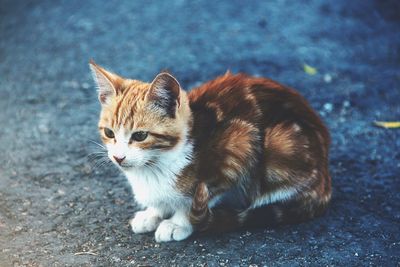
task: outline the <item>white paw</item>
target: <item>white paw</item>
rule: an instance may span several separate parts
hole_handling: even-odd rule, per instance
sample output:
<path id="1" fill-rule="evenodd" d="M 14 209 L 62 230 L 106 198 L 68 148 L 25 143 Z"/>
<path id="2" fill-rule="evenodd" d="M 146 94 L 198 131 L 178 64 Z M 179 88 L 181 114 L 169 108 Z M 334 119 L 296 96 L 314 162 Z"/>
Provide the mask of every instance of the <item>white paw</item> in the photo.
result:
<path id="1" fill-rule="evenodd" d="M 153 213 L 152 213 L 147 210 L 143 211 L 140 211 L 135 214 L 135 217 L 130 220 L 130 224 L 132 229 L 134 233 L 145 233 L 153 231 L 158 227 L 161 221 L 161 218 Z"/>
<path id="2" fill-rule="evenodd" d="M 190 236 L 192 234 L 193 230 L 191 225 L 183 226 L 178 225 L 169 220 L 165 220 L 160 223 L 155 233 L 155 238 L 156 242 L 160 242 L 177 241 L 183 240 Z"/>

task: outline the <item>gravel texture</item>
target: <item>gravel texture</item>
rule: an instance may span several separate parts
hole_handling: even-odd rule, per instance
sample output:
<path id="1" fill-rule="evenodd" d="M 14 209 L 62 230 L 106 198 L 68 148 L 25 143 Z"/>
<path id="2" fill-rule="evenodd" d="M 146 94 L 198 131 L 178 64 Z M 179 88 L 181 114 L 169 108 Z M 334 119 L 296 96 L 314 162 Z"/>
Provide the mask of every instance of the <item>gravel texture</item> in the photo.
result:
<path id="1" fill-rule="evenodd" d="M 2 0 L 0 6 L 0 203 L 0 266 L 315 266 L 400 266 L 400 129 L 384 129 L 373 126 L 375 120 L 400 120 L 400 5 L 398 1 L 346 0 L 202 1 L 114 1 L 27 1 Z M 87 156 L 97 149 L 90 140 L 98 141 L 97 124 L 99 105 L 88 67 L 89 58 L 123 75 L 149 81 L 161 70 L 167 68 L 177 76 L 184 88 L 190 88 L 228 70 L 266 76 L 298 89 L 321 115 L 332 133 L 332 144 L 330 165 L 334 191 L 331 207 L 324 217 L 299 225 L 232 233 L 216 236 L 195 236 L 183 242 L 156 244 L 152 235 L 133 235 L 127 222 L 137 209 L 125 178 L 111 165 L 93 167 Z M 304 63 L 317 69 L 313 76 L 304 71 Z"/>

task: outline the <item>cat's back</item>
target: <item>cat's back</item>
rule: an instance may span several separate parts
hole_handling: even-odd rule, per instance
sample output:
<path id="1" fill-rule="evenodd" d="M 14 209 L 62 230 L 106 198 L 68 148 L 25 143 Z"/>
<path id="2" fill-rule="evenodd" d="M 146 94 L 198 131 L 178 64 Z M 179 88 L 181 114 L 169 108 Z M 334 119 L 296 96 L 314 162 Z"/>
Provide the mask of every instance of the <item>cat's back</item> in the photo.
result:
<path id="1" fill-rule="evenodd" d="M 207 82 L 189 92 L 189 98 L 190 106 L 195 116 L 208 121 L 210 127 L 214 124 L 235 119 L 244 120 L 251 123 L 256 123 L 260 126 L 266 127 L 287 121 L 300 123 L 320 131 L 324 138 L 329 139 L 329 134 L 319 117 L 313 110 L 305 99 L 296 91 L 270 79 L 259 77 L 253 77 L 242 73 L 234 75 L 228 72 L 226 74 L 215 79 Z"/>
<path id="2" fill-rule="evenodd" d="M 254 78 L 242 73 L 234 75 L 228 72 L 224 75 L 220 76 L 213 80 L 207 82 L 194 89 L 189 92 L 189 100 L 192 107 L 199 108 L 203 105 L 209 109 L 216 111 L 219 120 L 230 113 L 236 110 L 235 114 L 239 115 L 247 112 L 239 112 L 244 110 L 237 110 L 243 107 L 247 107 L 256 105 L 255 97 L 251 90 L 254 82 Z"/>
<path id="3" fill-rule="evenodd" d="M 245 74 L 238 74 L 234 75 L 228 72 L 225 75 L 217 77 L 216 79 L 209 81 L 190 91 L 188 95 L 191 109 L 198 122 L 204 120 L 208 122 L 208 128 L 212 128 L 212 125 L 224 123 L 233 119 L 238 120 L 243 120 L 249 122 L 255 122 L 260 119 L 261 111 L 256 95 L 252 92 L 253 78 Z"/>
<path id="4" fill-rule="evenodd" d="M 235 119 L 239 119 L 265 127 L 287 121 L 294 121 L 309 125 L 313 128 L 320 128 L 325 132 L 323 124 L 319 118 L 304 98 L 296 91 L 278 83 L 270 79 L 259 77 L 253 77 L 242 73 L 234 75 L 229 72 L 224 75 L 205 83 L 189 92 L 189 102 L 194 115 L 207 121 L 211 124 L 219 123 Z"/>

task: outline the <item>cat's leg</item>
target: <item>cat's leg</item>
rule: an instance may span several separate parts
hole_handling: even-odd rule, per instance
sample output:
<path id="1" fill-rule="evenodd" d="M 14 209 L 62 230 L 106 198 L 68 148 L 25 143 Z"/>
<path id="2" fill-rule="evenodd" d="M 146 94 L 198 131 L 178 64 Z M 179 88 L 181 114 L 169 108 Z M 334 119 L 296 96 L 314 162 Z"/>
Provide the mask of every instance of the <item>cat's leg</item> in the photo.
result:
<path id="1" fill-rule="evenodd" d="M 160 223 L 162 219 L 163 215 L 159 210 L 152 207 L 148 207 L 146 210 L 137 212 L 134 217 L 130 220 L 130 224 L 132 229 L 134 233 L 145 233 L 150 232 L 156 230 Z"/>
<path id="2" fill-rule="evenodd" d="M 157 242 L 179 241 L 185 239 L 191 235 L 193 231 L 193 228 L 190 222 L 188 215 L 188 211 L 184 209 L 178 211 L 169 219 L 163 220 L 158 227 L 155 233 L 155 238 Z"/>

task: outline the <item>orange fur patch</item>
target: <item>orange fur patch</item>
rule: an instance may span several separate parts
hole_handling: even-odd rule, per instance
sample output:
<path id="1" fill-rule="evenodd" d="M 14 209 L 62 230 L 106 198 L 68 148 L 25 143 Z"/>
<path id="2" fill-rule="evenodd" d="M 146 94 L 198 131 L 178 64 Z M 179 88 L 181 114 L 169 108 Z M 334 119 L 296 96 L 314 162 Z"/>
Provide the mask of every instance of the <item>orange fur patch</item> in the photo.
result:
<path id="1" fill-rule="evenodd" d="M 118 90 L 119 94 L 111 98 L 108 104 L 103 106 L 100 117 L 99 124 L 101 128 L 107 127 L 115 131 L 122 128 L 132 133 L 138 131 L 144 131 L 149 132 L 149 136 L 144 142 L 134 142 L 130 145 L 136 146 L 143 149 L 169 149 L 175 146 L 181 140 L 184 133 L 190 122 L 191 117 L 185 92 L 181 93 L 181 103 L 176 113 L 176 118 L 169 118 L 160 114 L 151 108 L 149 102 L 146 97 L 150 89 L 151 84 L 133 80 L 126 80 L 118 86 Z M 106 138 L 102 138 L 105 143 L 113 141 Z"/>

